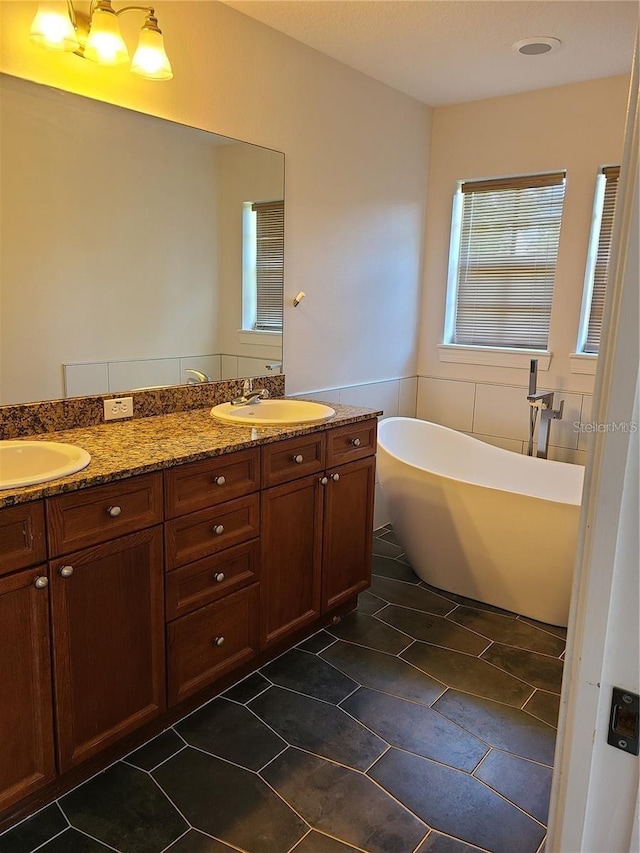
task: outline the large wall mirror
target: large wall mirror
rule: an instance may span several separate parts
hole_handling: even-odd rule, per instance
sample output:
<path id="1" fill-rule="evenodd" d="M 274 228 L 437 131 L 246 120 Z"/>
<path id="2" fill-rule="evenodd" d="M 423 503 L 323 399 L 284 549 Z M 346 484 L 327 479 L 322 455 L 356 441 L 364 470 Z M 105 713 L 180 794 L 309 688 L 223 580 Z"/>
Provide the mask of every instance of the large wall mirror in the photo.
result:
<path id="1" fill-rule="evenodd" d="M 282 371 L 282 332 L 275 327 L 256 331 L 251 312 L 255 309 L 256 207 L 284 199 L 284 154 L 174 123 L 0 74 L 1 263 L 0 290 L 0 405 L 187 383 L 204 377 L 226 379 Z"/>

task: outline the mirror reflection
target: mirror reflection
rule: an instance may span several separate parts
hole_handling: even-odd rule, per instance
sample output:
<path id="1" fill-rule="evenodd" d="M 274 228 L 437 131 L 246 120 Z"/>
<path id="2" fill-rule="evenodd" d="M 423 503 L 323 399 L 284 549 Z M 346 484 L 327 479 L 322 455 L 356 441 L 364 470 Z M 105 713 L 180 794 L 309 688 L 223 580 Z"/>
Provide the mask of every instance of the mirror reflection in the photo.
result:
<path id="1" fill-rule="evenodd" d="M 282 369 L 282 322 L 284 154 L 0 74 L 1 264 L 0 289 L 0 405 L 263 374 Z"/>

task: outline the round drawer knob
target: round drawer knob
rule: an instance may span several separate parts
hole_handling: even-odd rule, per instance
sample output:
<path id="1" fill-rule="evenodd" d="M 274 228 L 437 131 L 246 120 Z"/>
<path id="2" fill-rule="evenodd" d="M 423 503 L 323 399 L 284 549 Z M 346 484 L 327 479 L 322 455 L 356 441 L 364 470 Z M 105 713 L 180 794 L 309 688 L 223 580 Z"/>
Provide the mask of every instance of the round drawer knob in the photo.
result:
<path id="1" fill-rule="evenodd" d="M 304 460 L 304 458 L 302 454 L 297 454 L 293 456 L 293 461 L 297 464 L 301 464 Z"/>
<path id="2" fill-rule="evenodd" d="M 44 589 L 48 587 L 49 581 L 47 577 L 43 576 L 39 576 L 34 579 L 34 586 L 38 589 Z"/>
<path id="3" fill-rule="evenodd" d="M 358 438 L 354 438 L 351 442 L 352 445 L 357 448 L 358 446 L 359 448 L 361 444 L 361 440 Z"/>
<path id="4" fill-rule="evenodd" d="M 216 535 L 221 535 L 224 533 L 225 529 L 223 525 L 219 524 L 214 526 L 213 531 Z"/>
<path id="5" fill-rule="evenodd" d="M 107 509 L 107 511 L 108 515 L 113 518 L 116 518 L 121 514 L 122 510 L 120 506 L 112 506 Z"/>
<path id="6" fill-rule="evenodd" d="M 221 475 L 216 477 L 214 481 L 217 486 L 221 486 L 225 485 L 226 481 L 226 480 L 225 476 Z"/>
<path id="7" fill-rule="evenodd" d="M 64 565 L 66 566 L 61 567 L 59 571 L 60 576 L 64 578 L 72 577 L 74 571 L 73 567 L 69 565 Z"/>
<path id="8" fill-rule="evenodd" d="M 328 484 L 329 480 L 328 479 L 326 476 L 322 476 L 324 477 L 319 478 L 319 481 L 320 485 L 324 486 Z"/>
<path id="9" fill-rule="evenodd" d="M 340 479 L 340 475 L 339 473 L 335 473 L 331 475 L 331 479 L 335 482 L 338 482 Z"/>
<path id="10" fill-rule="evenodd" d="M 214 579 L 217 583 L 221 583 L 225 580 L 225 576 L 223 572 L 219 572 L 214 575 Z"/>
<path id="11" fill-rule="evenodd" d="M 225 640 L 224 636 L 218 636 L 213 639 L 213 645 L 217 646 L 218 647 L 222 647 L 224 644 Z"/>

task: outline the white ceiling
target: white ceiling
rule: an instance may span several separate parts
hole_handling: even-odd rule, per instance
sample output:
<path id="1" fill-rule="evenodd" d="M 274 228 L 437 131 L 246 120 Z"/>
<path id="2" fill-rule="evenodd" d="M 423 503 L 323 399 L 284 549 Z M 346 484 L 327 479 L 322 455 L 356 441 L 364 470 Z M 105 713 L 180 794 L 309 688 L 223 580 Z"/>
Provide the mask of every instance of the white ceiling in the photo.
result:
<path id="1" fill-rule="evenodd" d="M 231 7 L 361 72 L 434 107 L 626 73 L 631 69 L 634 35 L 638 20 L 638 2 L 623 0 L 223 0 Z M 559 51 L 537 56 L 524 56 L 510 49 L 514 42 L 531 37 L 556 37 L 564 43 Z"/>

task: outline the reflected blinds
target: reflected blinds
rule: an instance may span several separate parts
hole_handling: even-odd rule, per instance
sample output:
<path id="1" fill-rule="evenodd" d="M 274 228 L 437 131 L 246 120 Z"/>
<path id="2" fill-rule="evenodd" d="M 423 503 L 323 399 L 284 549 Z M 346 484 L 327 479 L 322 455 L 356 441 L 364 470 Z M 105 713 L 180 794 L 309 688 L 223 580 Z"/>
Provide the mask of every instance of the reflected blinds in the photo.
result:
<path id="1" fill-rule="evenodd" d="M 267 202 L 257 202 L 252 204 L 252 209 L 256 214 L 256 277 L 257 297 L 255 330 L 282 332 L 283 318 L 284 256 L 284 200 Z"/>
<path id="2" fill-rule="evenodd" d="M 602 171 L 605 178 L 605 184 L 602 214 L 594 271 L 594 277 L 587 334 L 584 349 L 585 353 L 597 353 L 599 349 L 606 292 L 614 215 L 620 167 L 605 167 Z"/>
<path id="3" fill-rule="evenodd" d="M 549 174 L 480 181 L 466 181 L 461 185 L 462 199 L 461 230 L 457 272 L 457 293 L 453 343 L 465 345 L 547 349 L 553 291 L 565 186 L 565 172 Z"/>

